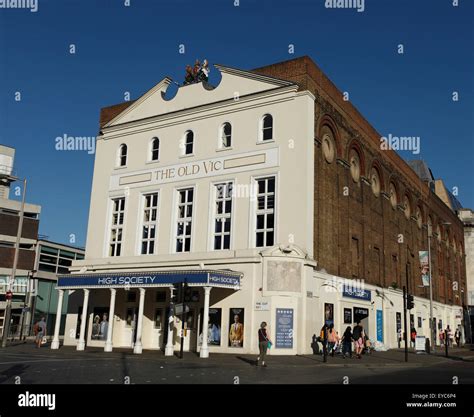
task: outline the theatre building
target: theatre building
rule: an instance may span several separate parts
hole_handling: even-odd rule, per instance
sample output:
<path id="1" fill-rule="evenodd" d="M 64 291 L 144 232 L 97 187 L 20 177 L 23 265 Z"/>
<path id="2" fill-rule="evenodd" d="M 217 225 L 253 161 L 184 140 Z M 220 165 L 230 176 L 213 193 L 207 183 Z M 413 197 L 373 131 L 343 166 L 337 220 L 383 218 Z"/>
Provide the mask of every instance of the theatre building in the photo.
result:
<path id="1" fill-rule="evenodd" d="M 432 264 L 436 325 L 460 325 L 465 283 L 462 223 L 395 152 L 380 150 L 380 137 L 307 56 L 251 71 L 215 65 L 221 76 L 219 83 L 196 82 L 180 87 L 174 97 L 167 90 L 172 81 L 166 77 L 137 100 L 102 109 L 96 151 L 85 259 L 73 262 L 69 274 L 58 277 L 59 298 L 69 295 L 63 343 L 81 350 L 88 346 L 104 347 L 105 352 L 120 347 L 139 353 L 144 349 L 163 349 L 168 356 L 178 349 L 184 320 L 184 350 L 200 352 L 202 358 L 211 352 L 256 353 L 258 349 L 257 328 L 265 320 L 274 343 L 273 354 L 299 354 L 311 352 L 312 336 L 318 333 L 324 321 L 334 324 L 339 332 L 359 319 L 365 326 L 370 338 L 388 347 L 397 345 L 397 328 L 402 307 L 401 287 L 407 282 L 416 298 L 412 316 L 414 327 L 429 335 L 428 287 L 422 287 L 417 251 L 427 250 L 427 224 L 431 222 Z M 59 324 L 57 320 L 52 348 L 59 347 Z"/>

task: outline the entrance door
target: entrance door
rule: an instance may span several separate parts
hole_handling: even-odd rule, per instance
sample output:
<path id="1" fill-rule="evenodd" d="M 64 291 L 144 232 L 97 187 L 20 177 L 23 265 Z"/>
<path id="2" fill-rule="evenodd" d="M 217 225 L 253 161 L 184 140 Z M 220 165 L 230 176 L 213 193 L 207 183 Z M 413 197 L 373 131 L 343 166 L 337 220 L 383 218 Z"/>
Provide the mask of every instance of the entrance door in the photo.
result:
<path id="1" fill-rule="evenodd" d="M 133 348 L 136 340 L 136 328 L 138 315 L 138 311 L 137 307 L 129 307 L 127 309 L 125 318 L 126 320 L 125 324 L 123 344 L 125 346 Z"/>
<path id="2" fill-rule="evenodd" d="M 369 336 L 369 311 L 367 308 L 355 307 L 354 308 L 354 321 L 355 323 L 360 322 L 360 323 L 363 327 L 368 338 Z"/>

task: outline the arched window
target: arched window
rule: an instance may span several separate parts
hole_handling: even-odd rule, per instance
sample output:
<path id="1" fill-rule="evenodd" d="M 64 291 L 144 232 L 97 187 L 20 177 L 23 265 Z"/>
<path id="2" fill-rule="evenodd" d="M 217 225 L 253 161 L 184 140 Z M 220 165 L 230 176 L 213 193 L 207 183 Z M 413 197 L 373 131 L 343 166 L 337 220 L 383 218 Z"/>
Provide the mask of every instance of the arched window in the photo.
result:
<path id="1" fill-rule="evenodd" d="M 335 147 L 335 142 L 334 135 L 331 129 L 326 125 L 321 128 L 321 144 L 324 157 L 327 163 L 332 163 L 334 160 L 336 152 Z"/>
<path id="2" fill-rule="evenodd" d="M 151 142 L 151 160 L 153 161 L 157 161 L 159 160 L 160 142 L 159 138 L 155 137 L 154 137 Z"/>
<path id="3" fill-rule="evenodd" d="M 232 146 L 232 127 L 230 123 L 226 122 L 221 126 L 220 133 L 220 148 L 228 148 Z"/>
<path id="4" fill-rule="evenodd" d="M 389 191 L 390 201 L 393 208 L 395 209 L 398 203 L 398 198 L 397 189 L 394 183 L 395 182 L 390 182 L 389 187 Z"/>
<path id="5" fill-rule="evenodd" d="M 417 206 L 415 212 L 415 216 L 417 225 L 420 230 L 422 228 L 423 220 L 422 210 L 420 206 Z"/>
<path id="6" fill-rule="evenodd" d="M 412 212 L 411 207 L 411 203 L 409 198 L 407 194 L 405 194 L 403 202 L 404 208 L 405 217 L 408 219 L 410 218 Z"/>
<path id="7" fill-rule="evenodd" d="M 127 162 L 127 145 L 123 144 L 119 147 L 118 162 L 118 166 L 126 166 Z"/>
<path id="8" fill-rule="evenodd" d="M 189 130 L 190 131 L 186 131 L 185 136 L 184 134 L 183 153 L 185 155 L 191 155 L 193 154 L 194 146 L 194 135 L 193 131 Z"/>
<path id="9" fill-rule="evenodd" d="M 273 119 L 271 115 L 269 114 L 265 114 L 262 119 L 261 126 L 261 140 L 264 141 L 272 140 L 273 138 Z"/>
<path id="10" fill-rule="evenodd" d="M 360 179 L 361 171 L 361 165 L 360 158 L 359 154 L 356 149 L 352 148 L 349 155 L 350 171 L 351 175 L 354 182 L 358 183 Z"/>
<path id="11" fill-rule="evenodd" d="M 371 170 L 370 178 L 371 182 L 371 186 L 373 193 L 375 197 L 379 197 L 381 190 L 381 180 L 380 175 L 378 170 L 374 165 Z"/>

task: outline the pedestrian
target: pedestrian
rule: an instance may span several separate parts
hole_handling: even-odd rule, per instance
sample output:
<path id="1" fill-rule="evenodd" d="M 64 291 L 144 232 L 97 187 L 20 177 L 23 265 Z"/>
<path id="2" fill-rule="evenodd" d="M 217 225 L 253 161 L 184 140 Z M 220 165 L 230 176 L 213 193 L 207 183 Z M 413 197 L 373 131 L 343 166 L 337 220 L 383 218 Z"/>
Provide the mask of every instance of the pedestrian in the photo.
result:
<path id="1" fill-rule="evenodd" d="M 398 340 L 398 347 L 400 350 L 402 338 L 402 331 L 400 327 L 397 332 Z"/>
<path id="2" fill-rule="evenodd" d="M 447 327 L 445 331 L 445 342 L 449 348 L 450 346 L 451 348 L 453 336 L 449 325 L 447 325 Z"/>
<path id="3" fill-rule="evenodd" d="M 455 340 L 458 348 L 460 347 L 461 335 L 461 329 L 458 327 L 455 333 Z"/>
<path id="4" fill-rule="evenodd" d="M 413 327 L 412 327 L 410 335 L 411 343 L 412 343 L 412 347 L 415 347 L 415 343 L 417 334 L 416 329 Z"/>
<path id="5" fill-rule="evenodd" d="M 347 327 L 342 337 L 342 349 L 343 359 L 347 358 L 345 357 L 348 352 L 351 359 L 352 357 L 352 344 L 353 338 L 351 326 L 347 326 Z"/>
<path id="6" fill-rule="evenodd" d="M 334 357 L 335 350 L 338 340 L 338 336 L 333 324 L 330 324 L 329 326 L 327 340 L 328 338 L 328 354 L 330 354 Z"/>
<path id="7" fill-rule="evenodd" d="M 322 352 L 323 356 L 327 354 L 328 340 L 328 328 L 327 324 L 324 324 L 321 329 L 320 333 L 320 337 L 319 339 L 322 345 Z"/>
<path id="8" fill-rule="evenodd" d="M 45 318 L 41 316 L 41 320 L 36 323 L 34 327 L 34 331 L 36 336 L 35 341 L 37 348 L 40 348 L 42 343 L 43 337 L 47 336 L 46 335 L 46 327 Z"/>
<path id="9" fill-rule="evenodd" d="M 355 353 L 358 359 L 361 359 L 361 354 L 364 347 L 364 341 L 365 335 L 363 327 L 360 323 L 361 322 L 357 322 L 357 323 L 353 330 L 354 347 Z"/>
<path id="10" fill-rule="evenodd" d="M 267 324 L 266 322 L 262 322 L 258 331 L 259 349 L 259 356 L 258 356 L 256 365 L 259 366 L 260 361 L 263 367 L 268 367 L 265 363 L 265 359 L 267 351 L 270 347 L 271 347 L 272 343 L 268 335 L 267 330 L 266 328 Z"/>

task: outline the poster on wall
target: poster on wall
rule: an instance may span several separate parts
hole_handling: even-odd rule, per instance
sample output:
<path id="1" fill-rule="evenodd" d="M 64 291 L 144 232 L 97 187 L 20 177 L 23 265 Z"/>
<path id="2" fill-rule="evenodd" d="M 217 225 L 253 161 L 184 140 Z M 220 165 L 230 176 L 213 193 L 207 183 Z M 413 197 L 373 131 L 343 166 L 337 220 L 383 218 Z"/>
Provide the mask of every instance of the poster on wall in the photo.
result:
<path id="1" fill-rule="evenodd" d="M 208 333 L 208 345 L 221 346 L 221 331 L 222 309 L 220 308 L 209 308 Z M 202 345 L 202 341 L 203 337 L 202 333 L 203 325 L 203 309 L 201 309 L 200 320 L 200 327 L 199 344 Z"/>
<path id="2" fill-rule="evenodd" d="M 325 324 L 329 325 L 334 324 L 334 305 L 329 303 L 325 303 L 324 306 L 324 312 Z"/>
<path id="3" fill-rule="evenodd" d="M 419 257 L 422 283 L 424 287 L 430 285 L 429 266 L 429 255 L 428 251 L 419 251 Z"/>
<path id="4" fill-rule="evenodd" d="M 383 311 L 381 310 L 377 310 L 376 313 L 376 323 L 377 329 L 376 333 L 377 341 L 383 343 L 384 339 L 383 330 Z"/>
<path id="5" fill-rule="evenodd" d="M 283 308 L 276 308 L 276 333 L 275 348 L 293 349 L 293 309 Z"/>
<path id="6" fill-rule="evenodd" d="M 97 340 L 104 341 L 107 339 L 107 335 L 109 323 L 109 307 L 96 307 L 93 311 L 93 320 L 91 336 L 91 340 Z"/>
<path id="7" fill-rule="evenodd" d="M 229 347 L 243 347 L 244 337 L 244 308 L 230 308 L 229 321 L 230 324 L 229 329 Z"/>
<path id="8" fill-rule="evenodd" d="M 344 308 L 344 324 L 352 324 L 352 310 L 349 308 Z"/>

